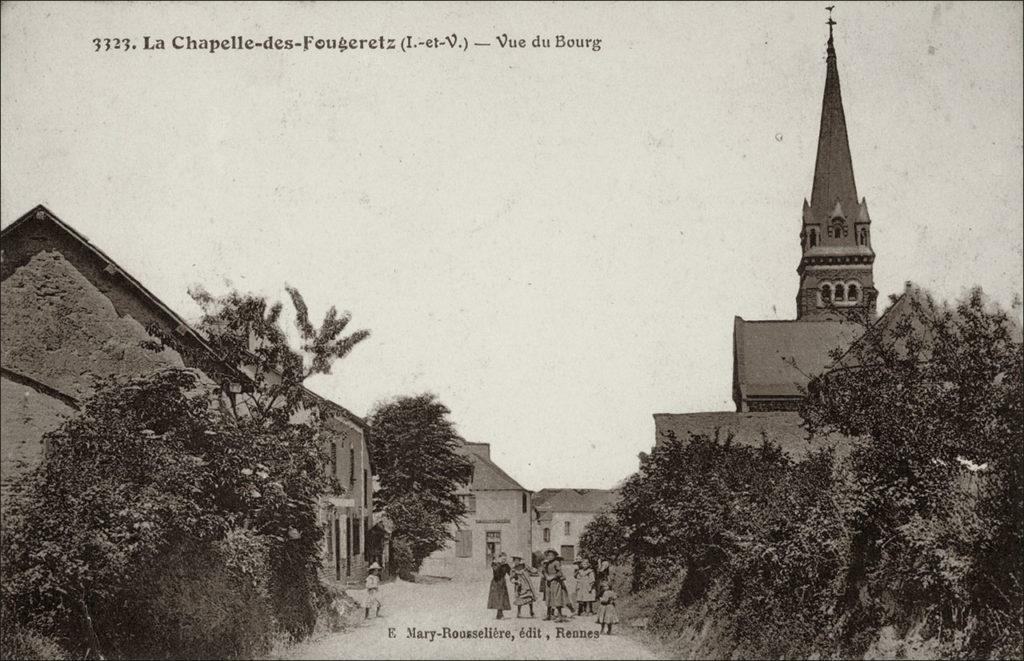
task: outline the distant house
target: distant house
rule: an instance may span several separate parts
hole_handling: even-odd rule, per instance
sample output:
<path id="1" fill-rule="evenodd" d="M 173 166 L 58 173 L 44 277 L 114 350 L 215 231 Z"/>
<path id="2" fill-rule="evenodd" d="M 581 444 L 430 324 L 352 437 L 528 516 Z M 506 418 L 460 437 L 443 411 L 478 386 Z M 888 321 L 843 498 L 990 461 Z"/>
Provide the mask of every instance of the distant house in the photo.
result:
<path id="1" fill-rule="evenodd" d="M 549 549 L 554 549 L 567 561 L 575 560 L 579 552 L 579 538 L 584 528 L 600 513 L 608 510 L 618 501 L 619 493 L 615 490 L 583 489 L 567 489 L 543 489 L 534 495 L 533 552 L 538 555 Z"/>
<path id="2" fill-rule="evenodd" d="M 212 395 L 230 399 L 248 387 L 247 367 L 228 364 L 219 357 L 203 336 L 88 239 L 44 207 L 38 206 L 0 231 L 0 491 L 4 498 L 18 496 L 11 488 L 18 478 L 43 460 L 43 436 L 61 425 L 94 393 L 99 381 L 109 377 L 131 379 L 168 367 L 196 368 L 208 377 Z M 332 437 L 332 470 L 346 492 L 340 497 L 324 497 L 319 511 L 324 528 L 325 575 L 335 581 L 362 580 L 368 563 L 367 532 L 373 529 L 373 469 L 368 451 L 369 433 L 364 421 L 342 407 L 307 390 L 308 406 L 320 405 Z M 368 554 L 386 561 L 386 536 Z"/>
<path id="3" fill-rule="evenodd" d="M 426 575 L 449 577 L 475 577 L 489 572 L 491 562 L 500 552 L 529 559 L 531 549 L 531 528 L 532 494 L 490 460 L 490 445 L 485 443 L 466 443 L 460 452 L 473 463 L 472 480 L 457 493 L 466 506 L 467 513 L 463 524 L 451 527 L 455 540 L 425 559 L 420 572 Z"/>

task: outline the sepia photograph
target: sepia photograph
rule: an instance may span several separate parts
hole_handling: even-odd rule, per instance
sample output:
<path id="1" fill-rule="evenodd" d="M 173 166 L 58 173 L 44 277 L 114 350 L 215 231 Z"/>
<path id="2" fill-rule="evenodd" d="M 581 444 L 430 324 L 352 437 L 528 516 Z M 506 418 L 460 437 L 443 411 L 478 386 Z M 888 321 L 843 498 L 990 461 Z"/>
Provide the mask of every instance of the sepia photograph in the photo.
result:
<path id="1" fill-rule="evenodd" d="M 0 659 L 1015 659 L 1024 654 L 1024 2 L 193 2 L 8 2 L 0 2 Z"/>

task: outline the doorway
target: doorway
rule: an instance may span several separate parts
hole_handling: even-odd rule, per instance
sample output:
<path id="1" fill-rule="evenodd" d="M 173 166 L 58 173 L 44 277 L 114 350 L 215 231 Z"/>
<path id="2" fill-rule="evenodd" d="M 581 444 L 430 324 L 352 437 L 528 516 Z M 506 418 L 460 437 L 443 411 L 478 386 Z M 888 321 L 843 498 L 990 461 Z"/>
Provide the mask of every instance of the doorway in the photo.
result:
<path id="1" fill-rule="evenodd" d="M 486 544 L 485 562 L 489 567 L 501 552 L 501 531 L 488 531 L 485 538 Z"/>

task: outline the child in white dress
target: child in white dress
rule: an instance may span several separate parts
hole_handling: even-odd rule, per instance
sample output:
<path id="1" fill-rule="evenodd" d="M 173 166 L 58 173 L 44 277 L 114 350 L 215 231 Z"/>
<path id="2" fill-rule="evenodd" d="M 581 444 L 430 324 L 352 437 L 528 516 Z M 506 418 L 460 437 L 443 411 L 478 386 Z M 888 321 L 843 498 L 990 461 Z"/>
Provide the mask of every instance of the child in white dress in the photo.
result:
<path id="1" fill-rule="evenodd" d="M 375 562 L 369 566 L 369 572 L 365 581 L 365 586 L 367 590 L 367 597 L 364 605 L 365 611 L 365 619 L 368 619 L 371 607 L 375 607 L 375 616 L 380 618 L 380 611 L 382 604 L 380 593 L 381 592 L 379 573 L 381 568 L 379 564 Z"/>

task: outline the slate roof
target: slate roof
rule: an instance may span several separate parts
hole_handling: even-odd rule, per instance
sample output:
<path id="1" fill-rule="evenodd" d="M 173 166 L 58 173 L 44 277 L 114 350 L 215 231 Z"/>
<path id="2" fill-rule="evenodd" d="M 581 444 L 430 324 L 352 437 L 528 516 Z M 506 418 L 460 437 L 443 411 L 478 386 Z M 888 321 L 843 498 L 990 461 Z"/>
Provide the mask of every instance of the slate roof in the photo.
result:
<path id="1" fill-rule="evenodd" d="M 533 499 L 534 509 L 544 512 L 595 513 L 603 511 L 614 504 L 619 498 L 618 492 L 614 490 L 562 488 L 564 489 L 542 489 L 535 494 Z"/>
<path id="2" fill-rule="evenodd" d="M 845 349 L 862 333 L 863 327 L 855 322 L 845 321 L 746 321 L 736 316 L 734 323 L 734 398 L 739 408 L 741 400 L 751 397 L 776 397 L 787 398 L 802 397 L 806 386 L 812 377 L 828 370 L 832 363 L 830 352 L 834 349 Z"/>
<path id="3" fill-rule="evenodd" d="M 470 491 L 493 491 L 504 490 L 529 491 L 510 476 L 495 463 L 485 456 L 475 451 L 472 444 L 464 444 L 461 449 L 461 453 L 473 463 L 474 470 L 472 482 L 470 486 Z"/>
<path id="4" fill-rule="evenodd" d="M 859 207 L 839 78 L 835 47 L 830 33 L 827 49 L 825 86 L 823 95 L 817 154 L 812 188 L 811 207 L 814 218 L 819 221 L 829 218 L 838 201 L 847 214 L 853 214 Z"/>
<path id="5" fill-rule="evenodd" d="M 802 459 L 814 450 L 828 446 L 834 447 L 840 455 L 848 451 L 853 440 L 843 435 L 833 434 L 809 439 L 806 431 L 802 428 L 800 414 L 793 412 L 700 412 L 678 414 L 654 413 L 655 427 L 655 447 L 663 444 L 672 433 L 677 438 L 686 440 L 692 435 L 706 435 L 714 439 L 716 432 L 723 441 L 729 433 L 735 434 L 732 442 L 755 447 L 760 446 L 765 435 L 772 442 L 778 445 L 794 459 Z"/>

